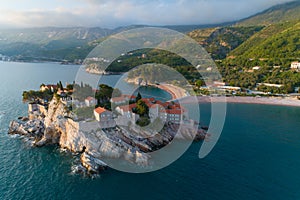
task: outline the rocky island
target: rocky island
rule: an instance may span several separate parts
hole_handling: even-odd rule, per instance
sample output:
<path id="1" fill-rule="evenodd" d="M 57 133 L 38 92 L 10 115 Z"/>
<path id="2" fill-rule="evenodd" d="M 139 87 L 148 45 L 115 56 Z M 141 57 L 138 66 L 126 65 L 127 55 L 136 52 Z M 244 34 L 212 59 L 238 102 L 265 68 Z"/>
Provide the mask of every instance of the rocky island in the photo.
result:
<path id="1" fill-rule="evenodd" d="M 118 159 L 135 164 L 139 166 L 147 166 L 152 159 L 147 153 L 155 151 L 167 145 L 173 140 L 195 140 L 197 141 L 205 139 L 206 134 L 205 130 L 198 128 L 199 124 L 192 120 L 188 119 L 187 112 L 183 107 L 173 102 L 161 102 L 154 99 L 142 99 L 139 93 L 137 97 L 133 96 L 119 94 L 119 96 L 112 98 L 111 93 L 112 88 L 108 86 L 100 85 L 99 89 L 94 93 L 95 97 L 89 96 L 84 98 L 88 93 L 81 91 L 82 96 L 75 95 L 74 90 L 90 89 L 88 85 L 68 85 L 65 89 L 60 82 L 56 85 L 41 85 L 40 91 L 31 91 L 23 93 L 23 99 L 28 102 L 28 116 L 20 117 L 16 120 L 11 121 L 9 128 L 9 134 L 19 134 L 31 139 L 33 146 L 40 147 L 47 145 L 59 145 L 59 147 L 80 154 L 81 166 L 77 167 L 77 172 L 89 174 L 96 174 L 109 167 L 104 160 L 107 159 Z"/>

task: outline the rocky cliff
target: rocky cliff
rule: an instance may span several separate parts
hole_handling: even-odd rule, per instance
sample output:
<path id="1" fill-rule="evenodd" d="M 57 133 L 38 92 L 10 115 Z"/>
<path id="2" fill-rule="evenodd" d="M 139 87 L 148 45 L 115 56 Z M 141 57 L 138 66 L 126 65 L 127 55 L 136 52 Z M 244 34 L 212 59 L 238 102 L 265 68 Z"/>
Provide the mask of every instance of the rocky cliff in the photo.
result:
<path id="1" fill-rule="evenodd" d="M 39 105 L 37 110 L 29 112 L 29 117 L 22 117 L 17 120 L 11 121 L 9 129 L 9 134 L 19 134 L 29 137 L 33 142 L 33 146 L 39 147 L 50 144 L 57 144 L 62 148 L 81 154 L 81 166 L 77 168 L 80 172 L 84 171 L 90 174 L 97 173 L 106 168 L 107 166 L 103 160 L 108 159 L 121 159 L 140 166 L 147 166 L 149 162 L 150 156 L 146 153 L 154 151 L 166 145 L 173 140 L 174 137 L 182 139 L 204 139 L 206 133 L 202 130 L 196 131 L 189 130 L 189 127 L 183 127 L 183 131 L 176 135 L 179 129 L 178 125 L 171 124 L 165 127 L 161 133 L 154 134 L 154 136 L 142 139 L 133 136 L 129 132 L 135 130 L 118 127 L 109 129 L 101 129 L 97 121 L 76 121 L 72 119 L 76 118 L 73 113 L 69 111 L 66 103 L 53 97 L 53 99 L 49 104 L 47 109 L 43 109 L 43 106 Z"/>
<path id="2" fill-rule="evenodd" d="M 101 160 L 103 157 L 110 158 L 123 158 L 140 165 L 146 165 L 148 157 L 143 155 L 144 154 L 134 151 L 127 151 L 131 148 L 119 140 L 115 140 L 107 136 L 107 134 L 101 129 L 96 121 L 90 122 L 81 121 L 77 122 L 72 119 L 72 113 L 68 111 L 66 104 L 61 101 L 54 98 L 49 104 L 49 107 L 46 113 L 40 109 L 33 112 L 29 112 L 29 117 L 23 117 L 11 122 L 9 126 L 9 134 L 18 134 L 26 136 L 32 140 L 34 146 L 40 147 L 49 144 L 57 144 L 62 148 L 68 149 L 73 152 L 77 152 L 82 153 L 81 158 L 82 165 L 91 173 L 97 173 L 107 165 Z M 128 152 L 132 152 L 130 156 L 128 156 Z"/>

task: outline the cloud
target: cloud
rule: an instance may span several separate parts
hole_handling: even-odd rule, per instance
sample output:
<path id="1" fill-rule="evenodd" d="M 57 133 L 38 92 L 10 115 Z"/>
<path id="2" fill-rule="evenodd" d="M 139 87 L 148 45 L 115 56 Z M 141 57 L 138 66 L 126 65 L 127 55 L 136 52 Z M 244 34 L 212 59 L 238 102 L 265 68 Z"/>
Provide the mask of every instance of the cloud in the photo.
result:
<path id="1" fill-rule="evenodd" d="M 92 26 L 113 27 L 125 25 L 136 24 L 163 25 L 190 24 L 201 24 L 220 23 L 244 18 L 263 10 L 273 5 L 289 1 L 290 0 L 266 0 L 268 1 L 254 0 L 251 1 L 245 0 L 155 0 L 149 1 L 143 0 L 55 0 L 45 6 L 38 4 L 32 4 L 32 8 L 25 7 L 12 9 L 12 5 L 6 8 L 4 7 L 0 9 L 0 24 L 15 26 L 29 27 L 46 26 Z M 37 0 L 28 0 L 28 4 L 32 3 Z"/>

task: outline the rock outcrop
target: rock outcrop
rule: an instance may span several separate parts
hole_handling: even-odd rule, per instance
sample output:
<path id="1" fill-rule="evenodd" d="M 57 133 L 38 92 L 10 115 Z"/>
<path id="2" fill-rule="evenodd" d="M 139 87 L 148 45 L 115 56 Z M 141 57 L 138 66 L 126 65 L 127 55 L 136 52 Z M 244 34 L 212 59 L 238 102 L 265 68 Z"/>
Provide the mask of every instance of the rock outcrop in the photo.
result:
<path id="1" fill-rule="evenodd" d="M 18 134 L 26 136 L 33 140 L 33 145 L 39 147 L 49 144 L 58 144 L 62 148 L 68 149 L 73 152 L 82 152 L 81 159 L 82 166 L 86 168 L 89 173 L 97 173 L 106 168 L 107 165 L 100 159 L 105 158 L 128 158 L 127 151 L 132 152 L 129 160 L 138 164 L 143 164 L 147 163 L 143 154 L 132 151 L 128 145 L 117 139 L 113 139 L 107 136 L 107 135 L 99 126 L 98 122 L 88 122 L 82 121 L 78 122 L 73 120 L 70 112 L 67 111 L 67 106 L 62 101 L 54 99 L 49 103 L 49 107 L 47 113 L 39 111 L 29 112 L 30 118 L 21 117 L 17 120 L 12 121 L 9 126 L 9 134 Z M 40 117 L 45 114 L 44 118 Z"/>
<path id="2" fill-rule="evenodd" d="M 66 102 L 54 98 L 49 104 L 48 109 L 36 110 L 33 112 L 29 112 L 29 117 L 22 117 L 17 120 L 12 121 L 9 126 L 9 134 L 18 134 L 26 136 L 33 140 L 33 145 L 39 147 L 50 144 L 58 144 L 61 148 L 71 150 L 69 151 L 80 153 L 81 166 L 76 170 L 82 172 L 84 168 L 91 174 L 98 173 L 108 166 L 103 160 L 107 159 L 122 159 L 141 166 L 147 166 L 149 162 L 150 157 L 147 153 L 158 149 L 166 145 L 176 137 L 182 139 L 204 139 L 206 133 L 201 130 L 195 132 L 191 126 L 185 128 L 175 124 L 168 124 L 160 133 L 156 133 L 149 137 L 141 138 L 132 136 L 130 132 L 135 130 L 118 127 L 109 130 L 100 128 L 98 121 L 78 121 L 74 120 L 73 113 L 68 111 Z M 148 133 L 140 131 L 138 135 L 150 135 Z"/>

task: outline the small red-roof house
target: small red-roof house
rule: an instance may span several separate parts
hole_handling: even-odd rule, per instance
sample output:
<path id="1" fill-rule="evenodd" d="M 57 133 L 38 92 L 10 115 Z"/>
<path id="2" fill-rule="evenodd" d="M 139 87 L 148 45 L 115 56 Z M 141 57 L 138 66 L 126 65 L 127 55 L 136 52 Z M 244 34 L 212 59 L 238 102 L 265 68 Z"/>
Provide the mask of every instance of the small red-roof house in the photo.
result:
<path id="1" fill-rule="evenodd" d="M 116 109 L 116 111 L 124 117 L 126 117 L 128 119 L 135 121 L 139 119 L 139 115 L 135 113 L 132 111 L 136 106 L 136 104 L 128 104 L 130 105 L 118 106 Z"/>
<path id="2" fill-rule="evenodd" d="M 149 98 L 150 101 L 154 103 L 155 101 L 156 100 L 152 97 L 153 98 Z"/>
<path id="3" fill-rule="evenodd" d="M 127 102 L 129 100 L 127 98 L 120 96 L 122 97 L 115 97 L 111 98 L 110 102 L 115 104 L 118 105 L 122 104 Z"/>
<path id="4" fill-rule="evenodd" d="M 129 101 L 137 99 L 136 98 L 136 97 L 132 95 L 133 96 L 129 95 L 122 95 L 119 97 L 115 97 L 111 98 L 110 102 L 115 104 L 118 105 L 123 104 Z"/>
<path id="5" fill-rule="evenodd" d="M 90 107 L 91 106 L 95 106 L 97 104 L 97 100 L 93 97 L 90 96 L 86 98 L 85 101 L 86 106 Z"/>
<path id="6" fill-rule="evenodd" d="M 97 107 L 99 108 L 94 109 L 94 115 L 97 121 L 102 122 L 107 122 L 111 120 L 112 120 L 113 117 L 111 112 L 102 107 Z"/>
<path id="7" fill-rule="evenodd" d="M 125 94 L 121 96 L 128 98 L 130 100 L 135 100 L 136 98 L 136 96 L 132 95 L 125 95 Z"/>
<path id="8" fill-rule="evenodd" d="M 130 104 L 128 105 L 118 106 L 116 109 L 116 111 L 123 115 L 126 113 L 131 112 L 132 112 L 132 109 L 136 107 L 136 104 Z"/>
<path id="9" fill-rule="evenodd" d="M 152 122 L 157 118 L 159 118 L 164 121 L 171 121 L 175 123 L 180 123 L 184 120 L 188 120 L 188 114 L 184 107 L 177 103 L 171 102 L 165 102 L 157 101 L 153 98 L 143 98 L 141 99 L 149 108 L 149 115 Z M 136 119 L 138 115 L 134 113 L 133 114 L 133 109 L 136 108 L 136 104 L 129 104 L 131 105 L 118 106 L 115 110 L 123 116 L 129 119 Z"/>

